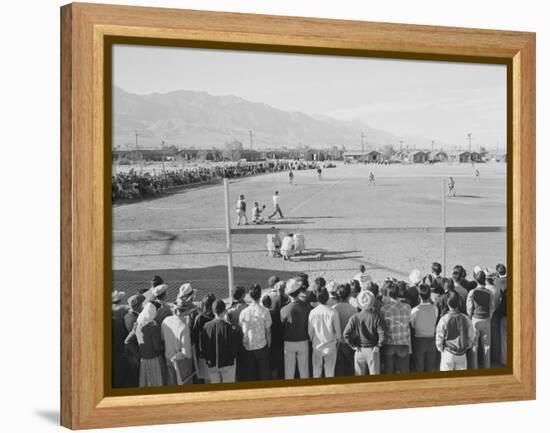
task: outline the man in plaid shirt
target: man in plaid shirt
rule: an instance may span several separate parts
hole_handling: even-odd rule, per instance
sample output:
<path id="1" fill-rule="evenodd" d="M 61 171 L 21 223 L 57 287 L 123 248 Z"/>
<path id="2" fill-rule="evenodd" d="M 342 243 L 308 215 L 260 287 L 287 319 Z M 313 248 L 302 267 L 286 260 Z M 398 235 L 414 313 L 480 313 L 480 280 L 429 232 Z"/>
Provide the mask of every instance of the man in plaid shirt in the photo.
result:
<path id="1" fill-rule="evenodd" d="M 385 344 L 382 351 L 385 373 L 409 373 L 409 359 L 411 351 L 411 343 L 410 322 L 411 308 L 406 302 L 402 302 L 399 298 L 399 286 L 394 282 L 390 282 L 388 290 L 389 300 L 380 310 L 380 315 L 386 326 L 386 335 Z"/>

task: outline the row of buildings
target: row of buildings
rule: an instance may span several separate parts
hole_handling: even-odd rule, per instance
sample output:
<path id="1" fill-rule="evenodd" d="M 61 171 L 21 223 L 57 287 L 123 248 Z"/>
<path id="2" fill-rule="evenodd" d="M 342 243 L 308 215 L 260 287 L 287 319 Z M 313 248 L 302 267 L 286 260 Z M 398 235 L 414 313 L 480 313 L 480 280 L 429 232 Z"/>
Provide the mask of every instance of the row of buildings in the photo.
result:
<path id="1" fill-rule="evenodd" d="M 179 161 L 183 162 L 188 161 L 261 161 L 278 159 L 316 161 L 326 161 L 331 160 L 340 161 L 374 163 L 418 163 L 441 162 L 484 162 L 490 160 L 506 162 L 506 154 L 490 154 L 484 151 L 480 152 L 459 151 L 452 153 L 441 150 L 431 152 L 426 150 L 382 151 L 377 150 L 359 151 L 347 151 L 343 148 L 317 149 L 306 148 L 300 149 L 288 149 L 266 150 L 243 149 L 229 153 L 225 150 L 217 149 L 179 149 L 174 146 L 152 149 L 113 149 L 112 154 L 113 161 Z"/>

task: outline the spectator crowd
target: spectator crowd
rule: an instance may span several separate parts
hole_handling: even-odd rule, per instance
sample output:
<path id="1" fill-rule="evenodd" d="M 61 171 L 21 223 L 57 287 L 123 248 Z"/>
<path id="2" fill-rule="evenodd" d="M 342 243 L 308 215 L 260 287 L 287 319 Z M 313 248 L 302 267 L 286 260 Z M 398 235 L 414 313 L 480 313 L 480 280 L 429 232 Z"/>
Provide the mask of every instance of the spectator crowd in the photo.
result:
<path id="1" fill-rule="evenodd" d="M 181 285 L 173 303 L 167 299 L 167 286 L 159 275 L 152 279 L 150 288 L 128 298 L 127 305 L 122 303 L 125 293 L 112 291 L 112 387 L 139 387 L 285 379 L 443 371 L 487 368 L 507 365 L 507 282 L 506 267 L 499 263 L 494 270 L 475 267 L 469 279 L 463 266 L 455 266 L 450 277 L 443 277 L 440 263 L 433 263 L 431 271 L 424 275 L 418 270 L 411 271 L 407 282 L 388 277 L 378 285 L 362 266 L 350 282 L 339 283 L 319 277 L 312 281 L 303 273 L 284 281 L 275 276 L 269 279 L 264 290 L 257 283 L 248 289 L 236 286 L 229 301 L 208 294 L 199 301 L 195 300 L 196 290 L 188 283 Z"/>
<path id="2" fill-rule="evenodd" d="M 212 164 L 204 166 L 150 172 L 140 172 L 133 168 L 126 172 L 120 172 L 112 177 L 112 200 L 131 199 L 154 196 L 164 193 L 166 188 L 204 183 L 226 178 L 230 179 L 288 170 L 292 168 L 303 169 L 311 167 L 299 162 L 278 160 L 279 161 L 226 163 Z"/>

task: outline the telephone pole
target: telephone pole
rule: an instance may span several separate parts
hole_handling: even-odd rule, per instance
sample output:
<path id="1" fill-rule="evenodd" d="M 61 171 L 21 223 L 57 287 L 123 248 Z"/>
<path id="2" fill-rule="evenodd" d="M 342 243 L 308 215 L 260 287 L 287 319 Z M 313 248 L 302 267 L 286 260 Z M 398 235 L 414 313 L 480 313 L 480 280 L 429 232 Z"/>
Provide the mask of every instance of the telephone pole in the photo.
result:
<path id="1" fill-rule="evenodd" d="M 432 155 L 434 151 L 434 142 L 435 144 L 434 140 L 431 141 Z"/>
<path id="2" fill-rule="evenodd" d="M 252 130 L 249 130 L 250 147 L 251 151 L 253 148 L 253 134 Z"/>
<path id="3" fill-rule="evenodd" d="M 364 152 L 364 136 L 365 136 L 363 132 L 361 132 L 361 145 L 362 161 L 363 165 L 365 163 Z"/>
<path id="4" fill-rule="evenodd" d="M 144 172 L 143 171 L 143 161 L 139 154 L 139 149 L 138 138 L 139 134 L 138 130 L 134 130 L 135 134 L 136 150 L 136 158 L 140 157 L 139 158 L 140 164 L 140 173 Z"/>
<path id="5" fill-rule="evenodd" d="M 399 140 L 400 146 L 400 152 L 402 155 L 403 149 L 403 140 Z"/>
<path id="6" fill-rule="evenodd" d="M 472 133 L 468 133 L 467 136 L 469 143 L 469 158 L 471 162 L 472 160 L 471 149 Z"/>

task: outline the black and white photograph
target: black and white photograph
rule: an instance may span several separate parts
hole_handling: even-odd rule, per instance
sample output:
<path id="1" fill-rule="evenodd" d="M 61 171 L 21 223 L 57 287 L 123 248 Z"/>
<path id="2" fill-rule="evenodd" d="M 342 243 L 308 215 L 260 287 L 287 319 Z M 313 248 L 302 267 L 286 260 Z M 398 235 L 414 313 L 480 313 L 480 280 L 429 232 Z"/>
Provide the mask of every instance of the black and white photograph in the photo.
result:
<path id="1" fill-rule="evenodd" d="M 221 49 L 115 44 L 112 49 L 111 129 L 112 185 L 112 288 L 112 381 L 112 388 L 181 386 L 181 390 L 211 384 L 502 369 L 507 366 L 507 148 L 507 66 L 503 64 L 264 52 Z"/>

